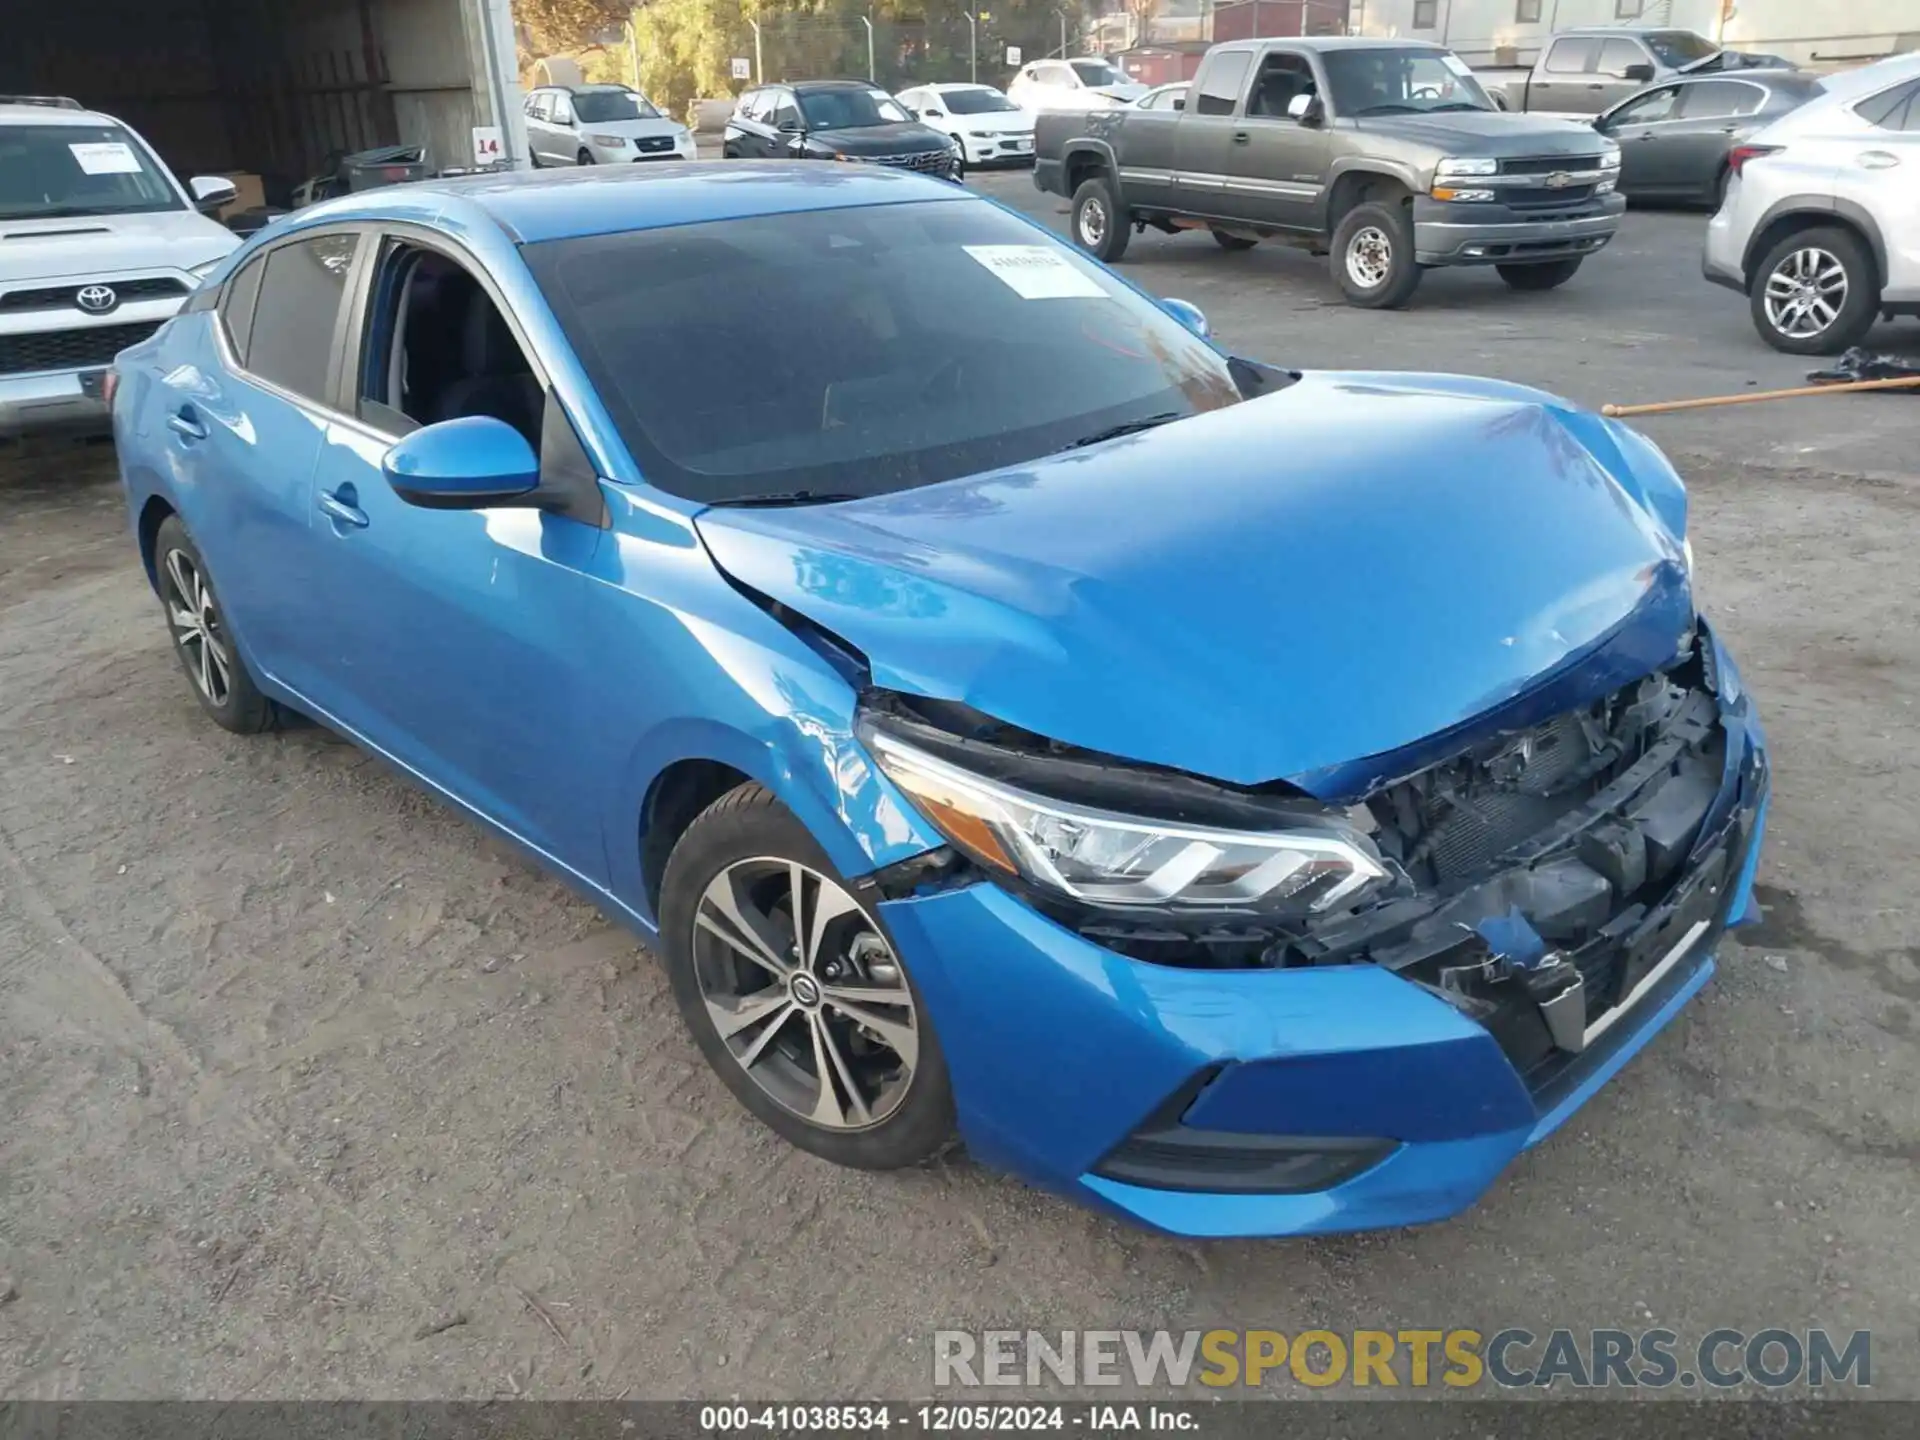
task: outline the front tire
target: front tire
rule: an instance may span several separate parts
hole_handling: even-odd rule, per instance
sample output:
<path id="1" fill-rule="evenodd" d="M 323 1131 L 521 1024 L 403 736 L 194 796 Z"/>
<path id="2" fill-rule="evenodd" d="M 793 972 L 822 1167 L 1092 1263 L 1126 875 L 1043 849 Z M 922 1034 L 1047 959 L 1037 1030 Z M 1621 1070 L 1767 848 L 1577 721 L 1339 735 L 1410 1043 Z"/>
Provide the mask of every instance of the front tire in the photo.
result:
<path id="1" fill-rule="evenodd" d="M 1880 300 L 1874 261 L 1855 233 L 1836 227 L 1816 227 L 1788 235 L 1771 248 L 1756 267 L 1749 305 L 1756 329 L 1772 348 L 1795 355 L 1829 355 L 1841 353 L 1864 339 L 1876 319 Z"/>
<path id="2" fill-rule="evenodd" d="M 582 146 L 576 157 L 576 165 L 581 166 L 591 166 L 596 162 L 590 151 Z"/>
<path id="3" fill-rule="evenodd" d="M 157 528 L 154 557 L 159 594 L 176 654 L 202 708 L 217 724 L 235 734 L 252 735 L 271 729 L 276 719 L 276 707 L 257 687 L 236 647 L 203 558 L 178 516 L 170 516 Z"/>
<path id="4" fill-rule="evenodd" d="M 1130 219 L 1120 206 L 1119 197 L 1112 182 L 1106 175 L 1095 175 L 1082 183 L 1075 191 L 1071 202 L 1070 231 L 1076 245 L 1104 262 L 1115 263 L 1123 257 L 1131 236 Z"/>
<path id="5" fill-rule="evenodd" d="M 1356 206 L 1343 217 L 1332 236 L 1330 263 L 1333 275 L 1348 303 L 1361 308 L 1388 309 L 1405 306 L 1420 282 L 1422 271 L 1415 259 L 1413 230 L 1405 208 L 1399 204 L 1370 202 Z"/>
<path id="6" fill-rule="evenodd" d="M 675 845 L 661 886 L 660 931 L 670 983 L 685 1023 L 705 1058 L 744 1107 L 791 1144 L 842 1166 L 883 1171 L 926 1162 L 950 1147 L 956 1132 L 950 1079 L 922 999 L 878 916 L 856 897 L 806 828 L 768 790 L 750 783 L 727 794 L 700 815 Z"/>
<path id="7" fill-rule="evenodd" d="M 1582 266 L 1584 256 L 1556 261 L 1527 264 L 1503 264 L 1495 266 L 1501 278 L 1513 290 L 1525 292 L 1540 292 L 1554 289 L 1570 280 Z"/>

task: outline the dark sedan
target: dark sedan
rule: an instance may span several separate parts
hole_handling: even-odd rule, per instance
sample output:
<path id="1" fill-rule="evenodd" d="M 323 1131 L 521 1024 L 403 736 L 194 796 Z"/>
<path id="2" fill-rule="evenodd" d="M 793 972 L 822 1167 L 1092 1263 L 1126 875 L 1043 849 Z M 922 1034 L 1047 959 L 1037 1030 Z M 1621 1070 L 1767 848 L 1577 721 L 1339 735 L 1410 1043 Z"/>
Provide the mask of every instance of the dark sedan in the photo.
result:
<path id="1" fill-rule="evenodd" d="M 1762 128 L 1821 93 L 1819 78 L 1790 70 L 1748 70 L 1736 76 L 1719 74 L 1680 78 L 1642 90 L 1596 119 L 1595 128 L 1620 144 L 1622 163 L 1619 190 L 1631 199 L 1702 202 L 1718 206 L 1727 181 L 1730 152 Z"/>
<path id="2" fill-rule="evenodd" d="M 821 159 L 882 164 L 957 180 L 964 166 L 952 140 L 943 133 L 917 121 L 891 95 L 864 81 L 814 81 L 764 86 L 743 93 L 723 135 L 723 155 L 730 159 Z"/>

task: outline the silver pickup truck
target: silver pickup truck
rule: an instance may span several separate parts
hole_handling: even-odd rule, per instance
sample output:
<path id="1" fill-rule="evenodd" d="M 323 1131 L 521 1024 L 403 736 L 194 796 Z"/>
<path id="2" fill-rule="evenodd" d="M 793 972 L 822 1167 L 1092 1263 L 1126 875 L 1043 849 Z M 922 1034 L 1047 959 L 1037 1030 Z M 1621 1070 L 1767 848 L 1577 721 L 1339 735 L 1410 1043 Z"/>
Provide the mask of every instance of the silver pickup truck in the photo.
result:
<path id="1" fill-rule="evenodd" d="M 1042 114 L 1037 121 L 1035 184 L 1072 200 L 1070 236 L 1102 261 L 1118 261 L 1134 231 L 1205 229 L 1228 251 L 1275 239 L 1330 255 L 1333 277 L 1350 303 L 1370 309 L 1404 305 L 1430 266 L 1492 265 L 1515 290 L 1547 290 L 1563 283 L 1617 232 L 1625 202 L 1617 193 L 1620 148 L 1585 124 L 1500 113 L 1461 59 L 1437 44 L 1344 37 L 1233 41 L 1209 49 L 1187 94 L 1167 109 L 1137 105 L 1082 114 Z"/>
<path id="2" fill-rule="evenodd" d="M 1531 70 L 1477 72 L 1500 108 L 1522 112 L 1583 118 L 1599 115 L 1649 85 L 1685 76 L 1760 68 L 1796 68 L 1780 57 L 1727 50 L 1691 31 L 1647 26 L 1599 26 L 1559 31 L 1548 40 Z"/>

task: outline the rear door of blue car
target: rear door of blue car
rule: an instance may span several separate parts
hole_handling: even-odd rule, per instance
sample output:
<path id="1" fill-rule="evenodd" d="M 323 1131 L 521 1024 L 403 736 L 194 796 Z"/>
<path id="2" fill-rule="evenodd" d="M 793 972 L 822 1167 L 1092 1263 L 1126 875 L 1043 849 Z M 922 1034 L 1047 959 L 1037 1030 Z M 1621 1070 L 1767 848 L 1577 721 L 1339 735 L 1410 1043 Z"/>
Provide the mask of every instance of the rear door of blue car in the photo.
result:
<path id="1" fill-rule="evenodd" d="M 262 676 L 298 692 L 307 680 L 301 643 L 315 581 L 310 530 L 312 474 L 325 427 L 323 402 L 331 382 L 344 297 L 360 237 L 352 232 L 307 233 L 266 249 L 243 264 L 226 283 L 217 309 L 198 327 L 180 327 L 180 349 L 166 352 L 156 394 L 174 496 L 221 592 L 224 608 L 250 662 Z"/>

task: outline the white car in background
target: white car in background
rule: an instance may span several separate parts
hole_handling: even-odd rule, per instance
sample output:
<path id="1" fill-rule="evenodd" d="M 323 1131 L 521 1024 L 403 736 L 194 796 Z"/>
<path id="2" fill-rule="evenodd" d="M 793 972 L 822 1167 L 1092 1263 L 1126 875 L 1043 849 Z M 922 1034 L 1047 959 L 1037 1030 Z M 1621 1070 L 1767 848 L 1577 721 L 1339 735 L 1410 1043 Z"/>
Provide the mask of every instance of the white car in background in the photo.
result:
<path id="1" fill-rule="evenodd" d="M 1035 117 L 993 86 L 969 83 L 928 84 L 907 90 L 896 97 L 919 121 L 947 134 L 959 146 L 968 167 L 1000 163 L 1033 163 Z"/>
<path id="2" fill-rule="evenodd" d="M 533 166 L 584 165 L 698 158 L 690 130 L 659 111 L 645 95 L 621 85 L 596 84 L 542 87 L 531 92 L 525 101 L 525 121 Z"/>
<path id="3" fill-rule="evenodd" d="M 1131 80 L 1111 62 L 1101 57 L 1081 57 L 1065 60 L 1039 60 L 1024 65 L 1008 88 L 1008 97 L 1027 111 L 1086 111 L 1124 106 L 1144 95 L 1149 87 Z"/>
<path id="4" fill-rule="evenodd" d="M 0 437 L 52 429 L 106 429 L 105 381 L 116 353 L 147 338 L 179 310 L 207 272 L 240 243 L 239 237 L 205 214 L 235 200 L 237 188 L 225 177 L 200 175 L 183 187 L 142 138 L 119 121 L 65 98 L 0 96 Z"/>
<path id="5" fill-rule="evenodd" d="M 1880 316 L 1920 315 L 1920 54 L 1907 54 L 1824 79 L 1825 93 L 1770 125 L 1730 151 L 1731 173 L 1723 203 L 1709 224 L 1704 263 L 1706 278 L 1748 294 L 1755 328 L 1770 345 L 1792 354 L 1836 354 L 1860 342 Z"/>

